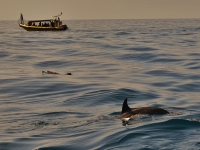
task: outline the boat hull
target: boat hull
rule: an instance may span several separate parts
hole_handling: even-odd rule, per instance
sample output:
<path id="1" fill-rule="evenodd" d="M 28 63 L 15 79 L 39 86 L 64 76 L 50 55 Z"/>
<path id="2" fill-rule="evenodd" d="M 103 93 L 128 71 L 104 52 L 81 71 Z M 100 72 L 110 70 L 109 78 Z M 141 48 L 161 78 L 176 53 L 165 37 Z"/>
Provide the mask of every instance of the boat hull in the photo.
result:
<path id="1" fill-rule="evenodd" d="M 64 25 L 57 27 L 48 27 L 34 26 L 29 26 L 25 24 L 20 24 L 18 25 L 28 31 L 62 31 L 67 29 L 69 28 L 65 25 Z"/>

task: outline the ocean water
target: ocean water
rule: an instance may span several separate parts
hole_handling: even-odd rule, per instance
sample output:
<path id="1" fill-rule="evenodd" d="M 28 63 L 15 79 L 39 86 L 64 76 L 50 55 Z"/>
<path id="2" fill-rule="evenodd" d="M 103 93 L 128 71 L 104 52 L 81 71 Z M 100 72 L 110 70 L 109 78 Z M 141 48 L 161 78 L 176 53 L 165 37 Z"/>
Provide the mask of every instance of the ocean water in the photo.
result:
<path id="1" fill-rule="evenodd" d="M 28 32 L 18 26 L 17 21 L 0 21 L 0 150 L 76 150 L 80 149 L 89 150 L 117 150 L 121 149 L 130 150 L 134 149 L 141 150 L 153 150 L 158 149 L 169 150 L 174 149 L 179 150 L 191 150 L 200 149 L 200 19 L 173 20 L 92 20 L 62 21 L 69 26 L 69 30 L 58 32 L 53 31 L 43 32 Z M 121 111 L 124 98 L 128 98 L 129 107 L 154 106 L 164 108 L 169 111 L 170 115 L 154 116 L 135 116 L 126 126 L 117 118 Z M 51 70 L 59 73 L 58 75 L 42 74 L 43 70 Z M 66 75 L 69 71 L 73 75 Z"/>

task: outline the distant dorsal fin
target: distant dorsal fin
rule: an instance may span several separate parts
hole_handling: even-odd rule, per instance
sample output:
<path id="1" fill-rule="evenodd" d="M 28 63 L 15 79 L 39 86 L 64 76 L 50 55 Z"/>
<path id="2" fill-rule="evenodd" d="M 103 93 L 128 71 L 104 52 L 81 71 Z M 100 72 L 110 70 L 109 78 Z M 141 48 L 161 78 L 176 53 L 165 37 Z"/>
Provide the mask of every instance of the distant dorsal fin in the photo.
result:
<path id="1" fill-rule="evenodd" d="M 123 113 L 131 111 L 131 109 L 128 105 L 127 102 L 127 98 L 126 98 L 123 103 L 121 114 L 123 114 Z"/>

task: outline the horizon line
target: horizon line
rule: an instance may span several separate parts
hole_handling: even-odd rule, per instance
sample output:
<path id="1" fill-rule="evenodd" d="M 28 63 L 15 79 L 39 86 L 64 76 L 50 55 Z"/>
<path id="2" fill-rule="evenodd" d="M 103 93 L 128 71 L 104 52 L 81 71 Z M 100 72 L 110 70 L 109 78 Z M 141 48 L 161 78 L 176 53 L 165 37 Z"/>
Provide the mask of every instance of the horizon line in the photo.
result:
<path id="1" fill-rule="evenodd" d="M 65 20 L 66 21 L 67 20 L 74 21 L 89 20 L 87 21 L 92 20 L 183 20 L 196 19 L 200 19 L 200 18 L 194 18 L 196 17 L 192 18 L 136 18 L 128 19 L 130 18 L 120 19 L 121 18 L 117 19 L 113 18 L 115 19 L 111 18 L 112 19 L 101 19 L 103 18 L 95 19 L 62 19 L 60 20 Z M 0 21 L 17 21 L 20 19 L 13 20 L 9 19 L 3 20 L 0 19 Z M 25 19 L 23 20 L 27 20 L 27 21 L 29 20 Z M 28 19 L 31 20 L 33 19 Z"/>

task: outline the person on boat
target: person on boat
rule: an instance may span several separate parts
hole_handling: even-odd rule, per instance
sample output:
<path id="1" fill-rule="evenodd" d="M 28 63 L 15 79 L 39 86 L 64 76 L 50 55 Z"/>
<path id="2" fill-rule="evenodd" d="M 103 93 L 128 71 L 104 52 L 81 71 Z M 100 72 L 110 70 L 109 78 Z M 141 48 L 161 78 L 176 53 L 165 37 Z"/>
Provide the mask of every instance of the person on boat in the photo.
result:
<path id="1" fill-rule="evenodd" d="M 58 21 L 56 17 L 54 20 L 54 27 L 57 27 L 58 25 Z"/>
<path id="2" fill-rule="evenodd" d="M 39 26 L 41 26 L 41 22 L 39 22 Z"/>
<path id="3" fill-rule="evenodd" d="M 33 23 L 33 26 L 35 26 L 35 23 Z"/>
<path id="4" fill-rule="evenodd" d="M 60 18 L 58 16 L 58 26 L 60 26 Z"/>
<path id="5" fill-rule="evenodd" d="M 51 21 L 51 26 L 54 27 L 54 23 L 55 22 Z"/>
<path id="6" fill-rule="evenodd" d="M 21 24 L 24 24 L 23 16 L 21 12 L 20 18 L 21 22 Z"/>

